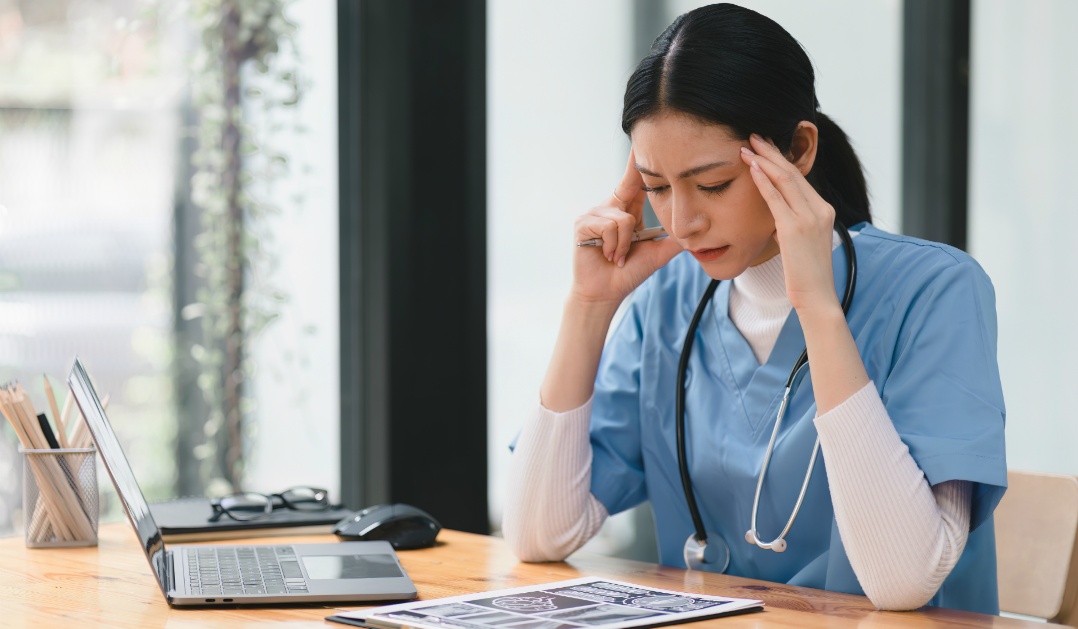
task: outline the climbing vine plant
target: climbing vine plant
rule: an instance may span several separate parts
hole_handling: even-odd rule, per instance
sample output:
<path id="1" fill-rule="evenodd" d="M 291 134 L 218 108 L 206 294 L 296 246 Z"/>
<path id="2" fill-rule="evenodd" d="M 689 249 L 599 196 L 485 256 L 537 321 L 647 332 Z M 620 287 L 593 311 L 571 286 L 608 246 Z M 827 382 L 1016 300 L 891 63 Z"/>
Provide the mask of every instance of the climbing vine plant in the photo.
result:
<path id="1" fill-rule="evenodd" d="M 296 106 L 304 89 L 299 78 L 299 57 L 295 44 L 296 26 L 285 16 L 293 0 L 193 0 L 190 14 L 201 40 L 193 59 L 192 102 L 197 118 L 198 147 L 192 155 L 191 198 L 201 211 L 202 223 L 194 244 L 198 260 L 195 271 L 201 282 L 196 303 L 184 309 L 201 318 L 202 342 L 191 349 L 199 370 L 197 384 L 209 408 L 202 443 L 195 448 L 203 481 L 212 493 L 241 489 L 244 457 L 244 424 L 254 405 L 246 391 L 253 369 L 249 356 L 249 341 L 274 321 L 287 297 L 266 279 L 275 267 L 273 244 L 265 223 L 279 211 L 271 199 L 272 183 L 288 172 L 289 162 L 284 151 L 272 145 L 273 132 L 284 126 L 274 117 Z"/>

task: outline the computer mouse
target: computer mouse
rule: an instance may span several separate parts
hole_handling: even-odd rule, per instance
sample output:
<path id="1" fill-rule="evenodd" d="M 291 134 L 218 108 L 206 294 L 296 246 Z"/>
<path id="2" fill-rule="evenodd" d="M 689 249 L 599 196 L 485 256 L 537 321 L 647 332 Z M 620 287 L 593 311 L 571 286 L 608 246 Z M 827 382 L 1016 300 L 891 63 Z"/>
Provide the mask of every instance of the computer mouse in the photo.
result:
<path id="1" fill-rule="evenodd" d="M 386 540 L 396 549 L 402 550 L 429 547 L 433 545 L 441 527 L 440 523 L 428 513 L 411 505 L 398 503 L 370 506 L 339 521 L 334 527 L 333 532 L 341 538 L 347 540 Z"/>

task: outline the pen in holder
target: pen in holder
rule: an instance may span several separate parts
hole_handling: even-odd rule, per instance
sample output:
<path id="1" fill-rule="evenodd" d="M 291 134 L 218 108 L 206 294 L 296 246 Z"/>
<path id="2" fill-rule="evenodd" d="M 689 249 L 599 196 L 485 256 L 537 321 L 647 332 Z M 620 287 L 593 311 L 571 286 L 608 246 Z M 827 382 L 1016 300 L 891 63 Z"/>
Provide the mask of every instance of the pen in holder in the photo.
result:
<path id="1" fill-rule="evenodd" d="M 29 547 L 97 546 L 99 503 L 95 456 L 96 450 L 92 448 L 20 449 L 24 462 L 24 508 L 26 516 L 25 544 Z"/>

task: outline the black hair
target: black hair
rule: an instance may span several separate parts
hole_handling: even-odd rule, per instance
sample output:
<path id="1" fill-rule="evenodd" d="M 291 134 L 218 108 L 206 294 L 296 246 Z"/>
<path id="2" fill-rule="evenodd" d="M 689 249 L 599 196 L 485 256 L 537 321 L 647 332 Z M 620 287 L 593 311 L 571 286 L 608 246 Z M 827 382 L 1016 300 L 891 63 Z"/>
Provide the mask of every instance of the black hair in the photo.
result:
<path id="1" fill-rule="evenodd" d="M 771 139 L 784 154 L 788 152 L 799 121 L 813 122 L 819 130 L 817 154 L 807 179 L 817 192 L 836 209 L 836 218 L 848 226 L 864 221 L 871 222 L 867 188 L 861 164 L 844 131 L 818 108 L 813 67 L 804 49 L 788 32 L 772 20 L 749 9 L 730 4 L 715 4 L 696 9 L 678 17 L 654 42 L 648 55 L 641 61 L 627 83 L 621 127 L 628 136 L 639 120 L 666 112 L 682 113 L 702 122 L 726 126 L 742 141 L 754 132 Z"/>

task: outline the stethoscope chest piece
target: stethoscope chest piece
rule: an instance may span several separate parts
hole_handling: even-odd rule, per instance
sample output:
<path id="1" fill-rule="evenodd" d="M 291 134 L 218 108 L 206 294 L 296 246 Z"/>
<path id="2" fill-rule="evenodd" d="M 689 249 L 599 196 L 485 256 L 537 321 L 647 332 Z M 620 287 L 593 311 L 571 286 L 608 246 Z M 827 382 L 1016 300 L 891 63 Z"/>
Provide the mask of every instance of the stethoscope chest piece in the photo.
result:
<path id="1" fill-rule="evenodd" d="M 723 538 L 711 532 L 707 532 L 707 541 L 701 543 L 695 532 L 688 537 L 684 547 L 684 557 L 687 568 L 697 570 L 719 573 L 724 573 L 729 566 L 730 558 L 730 550 Z"/>

